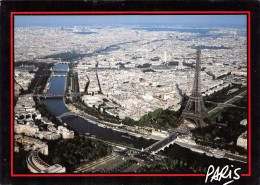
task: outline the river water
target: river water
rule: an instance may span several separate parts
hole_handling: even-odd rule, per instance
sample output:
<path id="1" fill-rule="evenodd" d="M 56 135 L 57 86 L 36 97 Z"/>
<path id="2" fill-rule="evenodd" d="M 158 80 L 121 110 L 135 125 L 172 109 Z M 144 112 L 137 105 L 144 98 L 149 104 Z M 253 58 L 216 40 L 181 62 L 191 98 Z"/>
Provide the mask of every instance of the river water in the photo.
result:
<path id="1" fill-rule="evenodd" d="M 95 124 L 93 124 L 82 118 L 78 117 L 73 117 L 75 118 L 65 118 L 61 120 L 80 133 L 89 133 L 90 135 L 94 135 L 116 141 L 123 142 L 129 144 L 133 144 L 135 148 L 142 149 L 140 148 L 145 148 L 156 142 L 157 141 L 152 139 L 148 140 L 143 138 L 138 138 L 131 136 L 129 136 L 123 133 L 111 130 L 112 129 L 104 128 L 100 127 Z M 52 99 L 53 98 L 47 99 L 49 98 L 41 100 L 41 102 L 45 104 L 45 105 L 52 115 L 57 116 L 58 116 L 64 113 L 69 112 L 70 111 L 66 108 L 62 98 Z M 50 88 L 47 92 L 47 94 L 63 94 L 64 92 L 65 83 L 66 79 L 65 77 L 52 77 L 50 81 Z M 59 64 L 54 67 L 55 70 L 62 70 L 66 69 L 67 65 L 61 64 Z M 55 72 L 55 74 L 60 74 L 65 72 Z"/>
<path id="2" fill-rule="evenodd" d="M 59 84 L 63 84 L 65 85 L 65 80 L 66 82 L 65 77 L 52 77 L 50 81 L 50 89 L 48 90 L 46 94 L 62 94 L 64 93 L 64 89 L 65 87 L 64 85 L 63 87 Z"/>

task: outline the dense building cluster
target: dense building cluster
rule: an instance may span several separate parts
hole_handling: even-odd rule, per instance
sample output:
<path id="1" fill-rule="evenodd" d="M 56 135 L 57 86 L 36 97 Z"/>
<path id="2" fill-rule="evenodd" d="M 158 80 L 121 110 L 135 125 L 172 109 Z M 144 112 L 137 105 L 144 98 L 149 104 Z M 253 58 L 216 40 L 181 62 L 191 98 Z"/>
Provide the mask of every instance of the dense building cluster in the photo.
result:
<path id="1" fill-rule="evenodd" d="M 20 149 L 17 143 L 21 143 L 23 145 L 23 149 L 27 151 L 31 150 L 32 151 L 38 149 L 36 148 L 41 148 L 40 152 L 45 155 L 48 155 L 49 151 L 48 150 L 48 145 L 44 142 L 43 142 L 39 139 L 34 138 L 26 136 L 20 135 L 21 134 L 16 134 L 15 136 L 14 134 L 15 147 L 14 151 L 17 152 L 19 152 Z"/>
<path id="2" fill-rule="evenodd" d="M 99 76 L 101 83 L 103 93 L 123 107 L 123 110 L 119 111 L 118 115 L 123 118 L 126 116 L 138 120 L 142 115 L 160 108 L 166 109 L 170 108 L 176 111 L 179 109 L 183 94 L 189 95 L 192 87 L 194 71 L 193 69 L 179 70 L 174 67 L 169 70 L 164 70 L 153 72 L 143 72 L 139 69 L 121 70 L 103 70 L 99 72 Z M 205 71 L 201 71 L 202 87 L 202 95 L 209 95 L 226 87 L 230 84 L 221 80 L 213 80 L 213 77 L 208 75 Z M 88 92 L 97 94 L 99 90 L 96 79 L 95 72 L 91 71 L 87 73 L 79 69 L 77 70 L 79 77 L 80 91 L 84 92 L 84 84 L 88 80 L 86 75 L 89 75 L 90 81 Z"/>
<path id="3" fill-rule="evenodd" d="M 33 72 L 37 71 L 37 67 L 36 69 L 35 67 L 31 65 L 29 66 L 25 66 L 15 67 L 14 74 L 14 79 L 17 84 L 15 84 L 16 88 L 14 89 L 18 91 L 19 89 L 28 90 L 28 87 L 32 80 L 35 76 L 35 73 Z"/>

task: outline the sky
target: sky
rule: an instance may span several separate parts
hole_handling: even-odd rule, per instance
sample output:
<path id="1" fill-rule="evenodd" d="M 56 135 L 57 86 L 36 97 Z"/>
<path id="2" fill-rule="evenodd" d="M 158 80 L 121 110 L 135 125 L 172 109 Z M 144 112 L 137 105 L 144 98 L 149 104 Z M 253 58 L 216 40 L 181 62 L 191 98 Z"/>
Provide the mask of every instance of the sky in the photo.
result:
<path id="1" fill-rule="evenodd" d="M 205 27 L 209 26 L 222 27 L 246 27 L 247 23 L 247 15 L 14 15 L 14 22 L 15 26 L 71 26 L 86 26 L 90 25 L 101 26 L 106 26 L 129 25 L 138 25 L 142 26 L 153 25 L 157 25 L 174 26 L 179 25 Z"/>

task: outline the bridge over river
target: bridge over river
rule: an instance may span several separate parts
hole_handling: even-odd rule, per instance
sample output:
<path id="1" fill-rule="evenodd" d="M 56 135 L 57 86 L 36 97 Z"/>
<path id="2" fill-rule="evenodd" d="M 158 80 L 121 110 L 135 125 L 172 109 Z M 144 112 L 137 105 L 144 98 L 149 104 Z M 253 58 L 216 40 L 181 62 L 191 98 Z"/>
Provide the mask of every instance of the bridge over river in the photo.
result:
<path id="1" fill-rule="evenodd" d="M 62 115 L 55 117 L 60 120 L 62 119 L 60 118 L 71 117 L 76 117 L 80 115 L 80 114 L 69 112 L 68 112 L 61 114 Z"/>
<path id="2" fill-rule="evenodd" d="M 67 74 L 53 74 L 52 77 L 67 77 Z"/>
<path id="3" fill-rule="evenodd" d="M 62 98 L 66 96 L 65 94 L 34 94 L 36 95 L 32 95 L 39 98 L 46 98 L 44 99 L 49 98 Z"/>
<path id="4" fill-rule="evenodd" d="M 148 152 L 154 154 L 160 151 L 161 150 L 165 150 L 163 149 L 170 146 L 168 145 L 174 144 L 175 139 L 176 140 L 179 133 L 175 132 L 172 133 L 166 138 L 157 142 L 143 150 Z"/>
<path id="5" fill-rule="evenodd" d="M 68 69 L 54 69 L 51 71 L 56 72 L 68 72 Z"/>

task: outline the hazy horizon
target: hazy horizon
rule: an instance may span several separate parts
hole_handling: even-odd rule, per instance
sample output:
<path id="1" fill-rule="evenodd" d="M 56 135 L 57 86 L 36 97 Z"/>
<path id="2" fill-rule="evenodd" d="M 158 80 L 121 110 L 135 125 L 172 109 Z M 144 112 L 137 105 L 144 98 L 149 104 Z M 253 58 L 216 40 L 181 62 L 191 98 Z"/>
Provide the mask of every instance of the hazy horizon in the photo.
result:
<path id="1" fill-rule="evenodd" d="M 14 15 L 14 23 L 15 27 L 43 26 L 127 26 L 127 25 L 131 26 L 135 25 L 142 26 L 174 26 L 207 27 L 247 27 L 247 15 Z"/>

